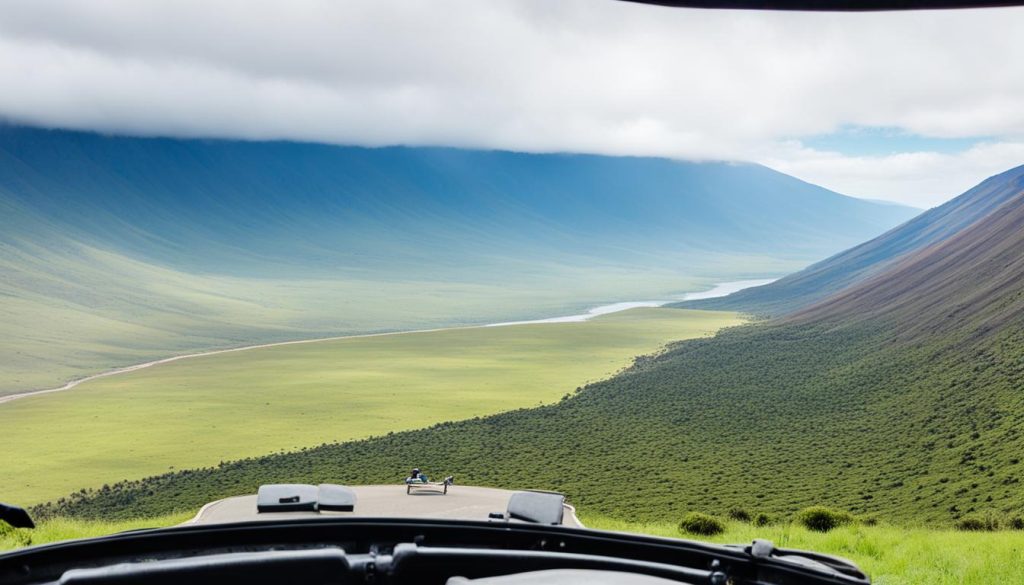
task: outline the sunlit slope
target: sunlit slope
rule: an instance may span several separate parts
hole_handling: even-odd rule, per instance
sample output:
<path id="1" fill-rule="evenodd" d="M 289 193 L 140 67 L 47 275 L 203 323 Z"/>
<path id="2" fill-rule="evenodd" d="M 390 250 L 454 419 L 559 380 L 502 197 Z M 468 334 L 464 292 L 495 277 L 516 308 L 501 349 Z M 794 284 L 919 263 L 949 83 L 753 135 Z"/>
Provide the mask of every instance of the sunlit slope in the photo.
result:
<path id="1" fill-rule="evenodd" d="M 97 371 L 193 350 L 298 338 L 546 317 L 612 301 L 660 298 L 733 278 L 779 274 L 900 222 L 910 211 L 844 197 L 759 166 L 574 155 L 536 155 L 437 148 L 361 148 L 292 143 L 130 138 L 5 126 L 0 133 L 0 394 L 50 386 Z"/>
<path id="2" fill-rule="evenodd" d="M 990 513 L 1001 516 L 1024 513 L 1024 367 L 1024 193 L 993 204 L 991 212 L 943 241 L 910 254 L 862 284 L 787 319 L 729 329 L 712 338 L 686 341 L 658 358 L 610 380 L 591 385 L 574 398 L 555 405 L 300 453 L 281 454 L 184 475 L 171 475 L 89 496 L 63 508 L 64 512 L 94 515 L 117 509 L 156 514 L 219 497 L 238 486 L 281 481 L 319 481 L 330 477 L 356 483 L 386 481 L 414 460 L 425 466 L 458 471 L 467 482 L 563 490 L 583 507 L 620 518 L 656 520 L 677 518 L 688 509 L 722 513 L 735 506 L 781 516 L 815 503 L 903 522 L 925 522 L 944 526 L 969 513 Z"/>
<path id="3" fill-rule="evenodd" d="M 838 254 L 768 285 L 738 292 L 724 298 L 680 303 L 682 307 L 726 310 L 736 310 L 773 315 L 781 315 L 818 302 L 848 286 L 859 283 L 886 269 L 905 256 L 945 241 L 991 213 L 1024 190 L 1024 165 L 992 177 L 943 205 L 928 211 L 900 226 L 876 238 Z"/>
<path id="4" fill-rule="evenodd" d="M 636 309 L 586 322 L 475 328 L 357 338 L 264 348 L 190 359 L 85 383 L 73 390 L 0 404 L 0 421 L 6 448 L 0 491 L 7 500 L 31 504 L 79 489 L 181 468 L 215 464 L 220 461 L 377 435 L 555 401 L 580 385 L 612 375 L 639 354 L 653 352 L 668 341 L 710 334 L 719 328 L 740 322 L 733 314 L 652 309 Z"/>

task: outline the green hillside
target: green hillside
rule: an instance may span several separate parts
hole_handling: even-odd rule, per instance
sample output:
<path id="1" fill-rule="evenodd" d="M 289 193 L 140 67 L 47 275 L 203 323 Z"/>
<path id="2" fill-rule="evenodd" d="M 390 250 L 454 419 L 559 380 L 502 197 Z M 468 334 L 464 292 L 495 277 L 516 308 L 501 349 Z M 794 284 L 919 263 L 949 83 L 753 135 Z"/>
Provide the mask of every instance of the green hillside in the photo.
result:
<path id="1" fill-rule="evenodd" d="M 74 497 L 39 511 L 84 516 L 163 514 L 277 481 L 393 482 L 410 464 L 454 474 L 467 483 L 562 490 L 591 513 L 632 520 L 665 520 L 691 509 L 722 513 L 734 506 L 779 517 L 816 503 L 901 522 L 948 526 L 963 515 L 983 512 L 1004 516 L 1024 512 L 1024 393 L 1024 262 L 1024 197 L 1012 180 L 1003 185 L 1010 192 L 991 212 L 940 244 L 912 253 L 863 284 L 860 290 L 838 295 L 789 319 L 727 329 L 712 338 L 686 341 L 610 380 L 596 383 L 558 404 L 305 451 L 248 459 L 212 468 L 169 474 Z"/>
<path id="2" fill-rule="evenodd" d="M 685 342 L 666 355 L 613 380 L 592 385 L 574 397 L 559 404 L 357 442 L 240 461 L 217 468 L 172 474 L 91 494 L 58 508 L 62 514 L 98 517 L 156 515 L 196 507 L 216 498 L 253 491 L 260 483 L 322 481 L 372 483 L 394 481 L 411 465 L 455 475 L 464 483 L 563 490 L 582 508 L 614 517 L 653 520 L 674 518 L 691 509 L 723 513 L 736 506 L 778 516 L 817 503 L 902 521 L 945 524 L 971 510 L 1020 511 L 1024 507 L 1021 422 L 1022 338 L 1004 333 L 983 362 L 973 359 L 982 346 L 961 354 L 937 344 L 897 352 L 887 345 L 887 332 L 860 328 L 839 334 L 818 328 L 749 326 L 721 333 L 714 339 Z"/>
<path id="3" fill-rule="evenodd" d="M 99 371 L 192 351 L 282 340 L 550 317 L 616 301 L 666 299 L 722 281 L 782 274 L 891 227 L 912 215 L 914 210 L 855 200 L 754 164 L 695 163 L 649 158 L 477 151 L 446 148 L 364 148 L 301 143 L 137 138 L 0 125 L 0 395 L 47 387 Z"/>

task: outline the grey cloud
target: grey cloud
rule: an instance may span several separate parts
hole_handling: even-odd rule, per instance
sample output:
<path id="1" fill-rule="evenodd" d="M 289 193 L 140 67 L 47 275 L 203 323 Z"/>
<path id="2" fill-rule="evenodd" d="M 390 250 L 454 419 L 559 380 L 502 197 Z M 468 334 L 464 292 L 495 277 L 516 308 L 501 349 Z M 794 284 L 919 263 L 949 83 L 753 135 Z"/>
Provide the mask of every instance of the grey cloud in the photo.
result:
<path id="1" fill-rule="evenodd" d="M 892 126 L 934 136 L 987 136 L 1011 144 L 1024 137 L 1024 38 L 1024 9 L 1007 9 L 941 13 L 842 15 L 711 12 L 667 9 L 607 1 L 394 1 L 186 2 L 10 0 L 0 4 L 0 116 L 19 122 L 116 132 L 186 136 L 292 139 L 364 144 L 441 144 L 471 147 L 760 160 L 834 188 L 858 184 L 842 178 L 857 161 L 784 145 L 794 137 L 828 132 L 844 124 Z M 866 195 L 929 203 L 954 194 L 937 188 L 964 183 L 971 173 L 989 172 L 986 161 L 965 157 L 962 164 L 942 165 L 929 172 L 958 173 L 926 186 L 906 176 L 925 167 L 886 161 L 893 183 L 887 189 L 881 177 Z"/>

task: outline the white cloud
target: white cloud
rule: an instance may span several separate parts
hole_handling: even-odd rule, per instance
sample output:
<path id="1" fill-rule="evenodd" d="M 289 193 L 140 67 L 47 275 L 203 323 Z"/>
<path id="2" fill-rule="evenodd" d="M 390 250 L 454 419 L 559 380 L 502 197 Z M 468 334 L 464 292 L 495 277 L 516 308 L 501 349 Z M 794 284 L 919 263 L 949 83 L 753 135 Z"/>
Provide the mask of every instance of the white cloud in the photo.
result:
<path id="1" fill-rule="evenodd" d="M 1024 142 L 996 142 L 979 144 L 961 153 L 910 152 L 879 156 L 845 156 L 832 152 L 825 152 L 802 148 L 799 144 L 780 144 L 771 152 L 767 152 L 757 161 L 779 170 L 844 193 L 855 194 L 862 197 L 891 200 L 922 208 L 932 207 L 971 188 L 983 179 L 1024 163 Z"/>
<path id="2" fill-rule="evenodd" d="M 145 134 L 292 139 L 376 145 L 396 143 L 756 160 L 835 189 L 857 195 L 932 204 L 996 171 L 1024 162 L 1019 146 L 1024 139 L 1024 36 L 1024 9 L 868 14 L 823 14 L 692 11 L 596 0 L 453 1 L 275 2 L 0 0 L 0 117 L 36 124 Z M 822 133 L 848 125 L 897 127 L 933 137 L 989 136 L 993 143 L 959 155 L 917 153 L 860 159 L 812 151 L 782 142 L 785 138 Z"/>

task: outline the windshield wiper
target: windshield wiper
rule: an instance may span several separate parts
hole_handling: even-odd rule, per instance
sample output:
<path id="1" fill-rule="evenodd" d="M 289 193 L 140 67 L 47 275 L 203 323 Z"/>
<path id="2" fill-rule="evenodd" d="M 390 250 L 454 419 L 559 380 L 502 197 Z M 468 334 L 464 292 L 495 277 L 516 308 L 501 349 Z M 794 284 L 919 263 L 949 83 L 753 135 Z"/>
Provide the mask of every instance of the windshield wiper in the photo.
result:
<path id="1" fill-rule="evenodd" d="M 731 548 L 741 549 L 755 559 L 765 559 L 776 561 L 788 562 L 825 573 L 829 573 L 861 579 L 867 579 L 866 575 L 851 561 L 838 557 L 807 551 L 776 548 L 771 541 L 756 538 L 751 545 L 725 545 Z"/>

